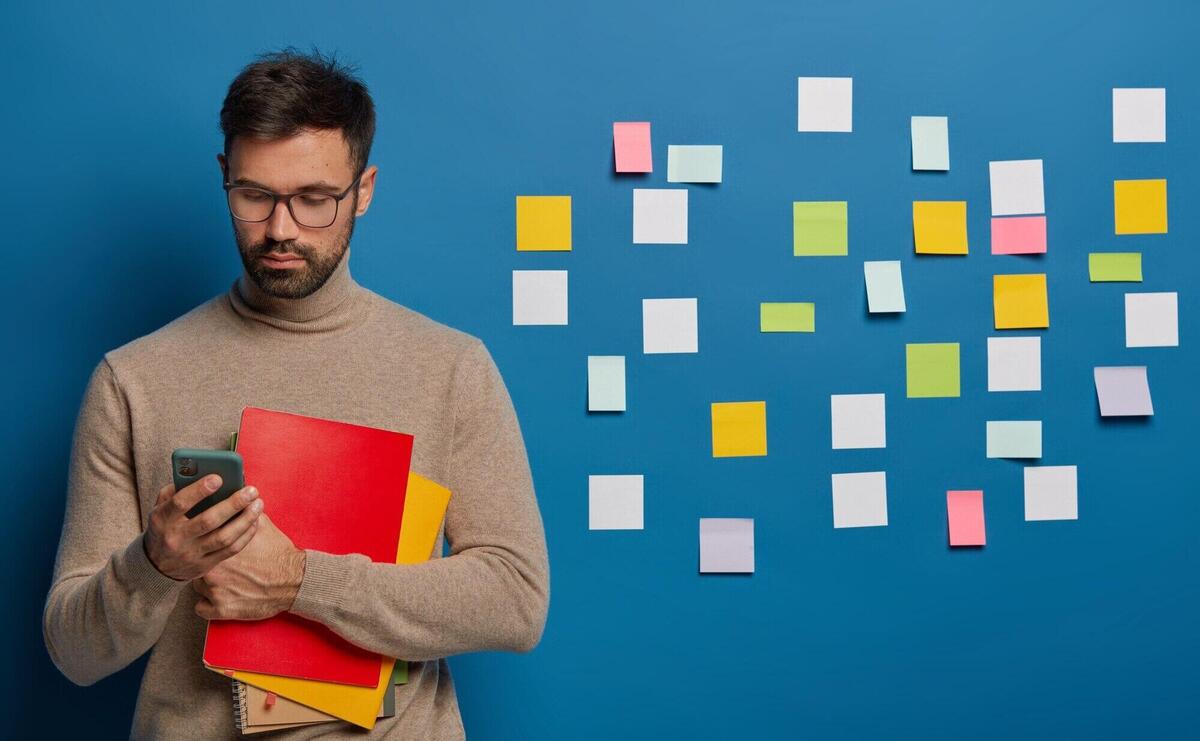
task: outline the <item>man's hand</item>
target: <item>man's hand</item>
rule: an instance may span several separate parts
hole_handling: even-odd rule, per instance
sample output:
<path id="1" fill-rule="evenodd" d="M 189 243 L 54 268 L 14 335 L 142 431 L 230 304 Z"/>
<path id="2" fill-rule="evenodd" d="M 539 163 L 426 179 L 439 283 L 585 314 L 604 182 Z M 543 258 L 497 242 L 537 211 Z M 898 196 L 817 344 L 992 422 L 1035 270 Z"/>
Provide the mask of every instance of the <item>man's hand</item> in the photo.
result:
<path id="1" fill-rule="evenodd" d="M 143 545 L 150 561 L 163 575 L 182 581 L 194 579 L 239 552 L 253 539 L 262 506 L 255 487 L 246 487 L 191 519 L 184 514 L 205 497 L 218 490 L 222 484 L 220 476 L 212 474 L 176 492 L 173 484 L 168 484 L 161 489 L 143 538 Z"/>
<path id="2" fill-rule="evenodd" d="M 290 539 L 264 513 L 257 524 L 258 533 L 244 550 L 236 556 L 218 564 L 201 577 L 193 580 L 192 586 L 201 596 L 195 607 L 195 613 L 206 619 L 260 620 L 271 617 L 292 607 L 304 575 L 306 556 L 304 551 L 296 548 Z"/>

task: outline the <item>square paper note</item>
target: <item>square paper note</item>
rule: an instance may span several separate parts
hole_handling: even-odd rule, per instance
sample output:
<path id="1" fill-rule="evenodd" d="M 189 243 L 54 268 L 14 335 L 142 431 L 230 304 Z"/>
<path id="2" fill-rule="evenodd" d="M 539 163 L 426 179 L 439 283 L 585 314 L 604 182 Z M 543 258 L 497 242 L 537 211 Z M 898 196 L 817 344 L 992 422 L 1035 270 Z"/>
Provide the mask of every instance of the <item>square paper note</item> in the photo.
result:
<path id="1" fill-rule="evenodd" d="M 912 209 L 914 242 L 916 254 L 941 254 L 964 255 L 968 253 L 967 223 L 966 201 L 914 201 Z"/>
<path id="2" fill-rule="evenodd" d="M 888 525 L 886 472 L 875 472 L 832 474 L 833 517 L 835 528 L 882 526 Z"/>
<path id="3" fill-rule="evenodd" d="M 1153 416 L 1153 407 L 1149 386 L 1146 366 L 1094 367 L 1094 376 L 1101 416 Z"/>
<path id="4" fill-rule="evenodd" d="M 864 269 L 869 313 L 896 313 L 905 312 L 906 308 L 900 261 L 864 261 Z"/>
<path id="5" fill-rule="evenodd" d="M 1033 328 L 1049 328 L 1046 274 L 1019 274 L 1017 275 L 994 275 L 994 321 L 996 329 Z"/>
<path id="6" fill-rule="evenodd" d="M 947 491 L 947 510 L 950 546 L 954 547 L 986 545 L 986 539 L 982 490 L 971 490 L 967 491 Z"/>
<path id="7" fill-rule="evenodd" d="M 885 394 L 872 394 L 831 395 L 832 449 L 886 448 Z"/>
<path id="8" fill-rule="evenodd" d="M 1089 278 L 1091 282 L 1143 282 L 1141 253 L 1089 253 Z"/>
<path id="9" fill-rule="evenodd" d="M 588 356 L 588 411 L 626 411 L 626 391 L 625 356 Z"/>
<path id="10" fill-rule="evenodd" d="M 1044 254 L 1047 250 L 1047 231 L 1046 216 L 995 217 L 991 221 L 991 242 L 992 254 Z"/>
<path id="11" fill-rule="evenodd" d="M 1036 214 L 1045 213 L 1043 182 L 1043 160 L 1031 160 L 995 161 L 989 163 L 992 216 Z"/>
<path id="12" fill-rule="evenodd" d="M 722 171 L 723 149 L 722 145 L 668 145 L 668 183 L 720 183 L 722 179 Z"/>
<path id="13" fill-rule="evenodd" d="M 699 523 L 700 551 L 700 573 L 754 573 L 754 520 L 749 518 L 700 518 Z"/>
<path id="14" fill-rule="evenodd" d="M 960 397 L 960 364 L 958 343 L 920 343 L 922 344 L 906 344 L 907 398 Z"/>
<path id="15" fill-rule="evenodd" d="M 568 321 L 568 272 L 564 270 L 534 270 L 530 271 L 514 270 L 512 274 L 513 292 L 513 325 L 566 325 Z"/>
<path id="16" fill-rule="evenodd" d="M 571 203 L 571 196 L 516 196 L 516 234 L 518 251 L 568 251 L 572 250 Z"/>
<path id="17" fill-rule="evenodd" d="M 613 133 L 615 171 L 619 173 L 652 173 L 651 122 L 613 122 Z"/>
<path id="18" fill-rule="evenodd" d="M 643 475 L 589 475 L 589 530 L 643 530 L 643 501 L 644 479 Z"/>
<path id="19" fill-rule="evenodd" d="M 795 256 L 836 256 L 848 254 L 847 201 L 829 201 L 827 202 L 793 202 L 793 247 Z"/>
<path id="20" fill-rule="evenodd" d="M 1077 466 L 1071 466 L 1055 466 L 1025 467 L 1024 472 L 1024 505 L 1026 521 L 1062 520 L 1078 520 L 1077 497 Z"/>
<path id="21" fill-rule="evenodd" d="M 767 456 L 766 401 L 750 401 L 748 402 L 711 403 L 712 445 L 713 457 Z"/>
<path id="22" fill-rule="evenodd" d="M 770 303 L 760 303 L 760 332 L 806 332 L 810 333 L 815 331 L 815 307 L 814 303 L 796 302 L 774 302 Z"/>
<path id="23" fill-rule="evenodd" d="M 852 132 L 852 77 L 798 77 L 798 132 Z"/>
<path id="24" fill-rule="evenodd" d="M 988 458 L 1034 459 L 1042 457 L 1042 423 L 1039 419 L 1030 421 L 986 421 L 986 449 Z"/>
<path id="25" fill-rule="evenodd" d="M 949 171 L 948 128 L 948 118 L 944 116 L 912 116 L 911 124 L 912 169 L 919 171 Z"/>
<path id="26" fill-rule="evenodd" d="M 1163 179 L 1147 179 L 1143 180 L 1114 180 L 1114 207 L 1115 231 L 1116 235 L 1135 234 L 1150 234 L 1167 233 L 1167 181 Z"/>
<path id="27" fill-rule="evenodd" d="M 1112 92 L 1113 126 L 1113 143 L 1148 142 L 1166 142 L 1166 88 L 1114 88 Z"/>
<path id="28" fill-rule="evenodd" d="M 1040 369 L 1041 365 L 1040 345 L 1041 337 L 990 337 L 987 342 L 988 354 L 988 390 L 992 392 L 1021 391 L 1041 391 Z"/>
<path id="29" fill-rule="evenodd" d="M 686 244 L 688 240 L 688 191 L 684 189 L 633 189 L 633 243 L 638 244 Z"/>
<path id="30" fill-rule="evenodd" d="M 697 298 L 671 298 L 669 299 L 644 299 L 642 303 L 643 311 L 643 350 L 645 354 L 676 353 L 698 353 Z"/>
<path id="31" fill-rule="evenodd" d="M 1125 293 L 1125 334 L 1127 347 L 1172 347 L 1179 346 L 1177 304 L 1177 292 L 1159 292 L 1155 293 Z"/>

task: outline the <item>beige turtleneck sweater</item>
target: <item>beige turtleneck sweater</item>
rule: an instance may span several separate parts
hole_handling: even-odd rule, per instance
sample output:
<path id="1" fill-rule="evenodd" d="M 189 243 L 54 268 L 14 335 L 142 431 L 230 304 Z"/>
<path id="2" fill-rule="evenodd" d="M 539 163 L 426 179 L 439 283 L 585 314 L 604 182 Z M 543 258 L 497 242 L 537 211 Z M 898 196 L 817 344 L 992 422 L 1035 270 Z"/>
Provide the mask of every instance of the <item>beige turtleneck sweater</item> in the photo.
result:
<path id="1" fill-rule="evenodd" d="M 107 353 L 92 373 L 76 422 L 70 462 L 65 521 L 42 624 L 52 660 L 69 679 L 83 685 L 94 683 L 150 651 L 131 731 L 132 738 L 211 739 L 235 737 L 229 679 L 201 666 L 206 623 L 192 611 L 197 597 L 188 584 L 161 575 L 147 559 L 140 539 L 159 489 L 171 480 L 170 454 L 175 447 L 222 448 L 238 426 L 242 408 L 251 405 L 406 432 L 415 435 L 412 470 L 447 486 L 453 493 L 434 555 L 441 556 L 443 535 L 451 555 L 415 565 L 377 564 L 360 555 L 333 555 L 310 550 L 294 613 L 323 623 L 358 646 L 411 661 L 409 683 L 395 687 L 397 715 L 379 721 L 369 738 L 456 739 L 465 735 L 445 656 L 480 650 L 530 651 L 541 638 L 548 606 L 549 578 L 545 540 L 521 433 L 507 390 L 488 351 L 478 339 L 440 324 L 358 285 L 349 274 L 349 252 L 326 284 L 305 299 L 277 299 L 261 293 L 245 273 L 228 290 L 150 334 Z M 361 738 L 367 734 L 339 721 L 281 733 L 286 738 Z"/>

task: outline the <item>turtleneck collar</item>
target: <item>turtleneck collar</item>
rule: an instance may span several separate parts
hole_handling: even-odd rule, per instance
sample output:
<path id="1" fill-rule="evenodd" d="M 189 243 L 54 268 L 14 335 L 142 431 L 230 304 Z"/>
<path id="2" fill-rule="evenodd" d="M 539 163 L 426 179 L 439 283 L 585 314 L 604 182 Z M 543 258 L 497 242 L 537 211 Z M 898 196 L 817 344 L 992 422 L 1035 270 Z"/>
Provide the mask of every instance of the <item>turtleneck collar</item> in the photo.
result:
<path id="1" fill-rule="evenodd" d="M 348 247 L 341 261 L 324 284 L 309 296 L 297 299 L 279 298 L 267 294 L 254 282 L 244 267 L 241 275 L 231 286 L 228 296 L 232 309 L 243 318 L 267 324 L 283 330 L 299 332 L 320 332 L 340 329 L 357 323 L 365 316 L 367 291 L 352 278 L 349 267 L 350 250 Z"/>

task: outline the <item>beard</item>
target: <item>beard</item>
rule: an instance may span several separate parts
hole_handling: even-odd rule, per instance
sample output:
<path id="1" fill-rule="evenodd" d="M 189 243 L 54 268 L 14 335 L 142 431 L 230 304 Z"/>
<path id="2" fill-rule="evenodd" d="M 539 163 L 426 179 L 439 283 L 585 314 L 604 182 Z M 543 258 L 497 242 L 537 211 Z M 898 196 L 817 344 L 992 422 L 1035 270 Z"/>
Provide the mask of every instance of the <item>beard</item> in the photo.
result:
<path id="1" fill-rule="evenodd" d="M 340 233 L 336 235 L 334 249 L 330 251 L 323 251 L 295 240 L 279 241 L 268 238 L 256 245 L 245 240 L 235 227 L 234 232 L 240 256 L 247 272 L 258 288 L 274 298 L 296 299 L 305 298 L 321 288 L 336 269 L 347 251 L 354 226 L 355 219 L 353 212 Z M 304 258 L 305 266 L 298 268 L 271 268 L 261 263 L 260 258 L 272 253 L 285 254 L 290 252 Z"/>

